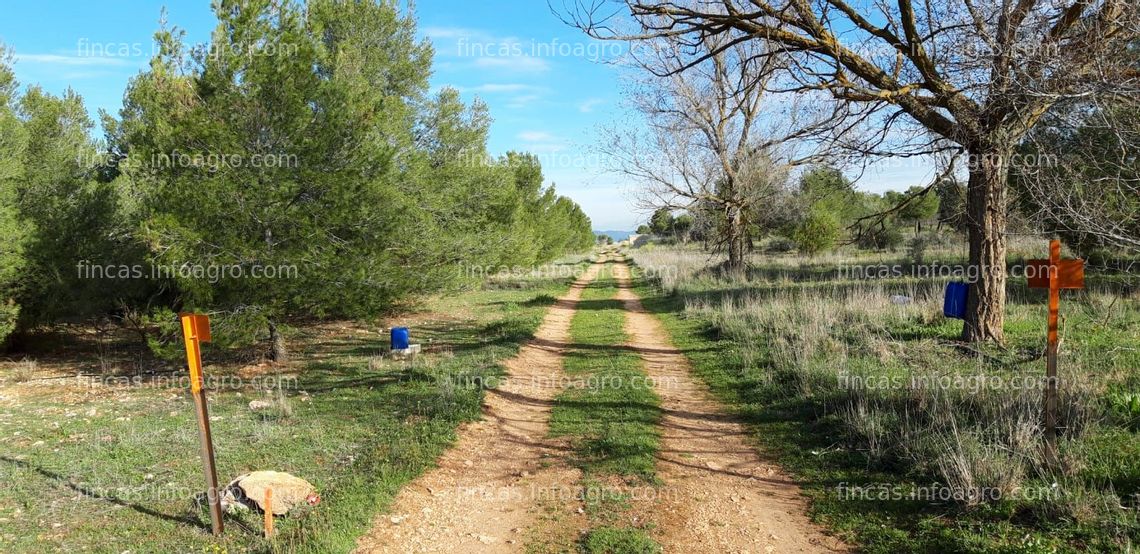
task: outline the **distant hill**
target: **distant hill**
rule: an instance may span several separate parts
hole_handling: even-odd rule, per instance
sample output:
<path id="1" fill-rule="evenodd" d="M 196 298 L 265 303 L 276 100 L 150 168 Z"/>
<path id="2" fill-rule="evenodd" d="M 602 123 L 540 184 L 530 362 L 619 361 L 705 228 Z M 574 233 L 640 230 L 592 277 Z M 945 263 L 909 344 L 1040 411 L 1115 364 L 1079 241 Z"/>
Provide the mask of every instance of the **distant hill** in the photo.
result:
<path id="1" fill-rule="evenodd" d="M 595 236 L 608 235 L 616 241 L 620 241 L 628 239 L 633 232 L 631 231 L 623 231 L 613 230 L 599 231 L 595 230 L 594 232 Z"/>

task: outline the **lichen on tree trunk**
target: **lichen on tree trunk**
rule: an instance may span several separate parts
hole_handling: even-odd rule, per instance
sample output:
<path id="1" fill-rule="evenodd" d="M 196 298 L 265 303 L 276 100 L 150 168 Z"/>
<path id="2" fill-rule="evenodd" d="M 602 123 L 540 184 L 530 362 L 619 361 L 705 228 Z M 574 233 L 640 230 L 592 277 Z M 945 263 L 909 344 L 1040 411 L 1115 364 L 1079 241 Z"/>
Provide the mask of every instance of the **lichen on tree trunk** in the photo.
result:
<path id="1" fill-rule="evenodd" d="M 970 173 L 967 191 L 967 221 L 970 271 L 976 278 L 971 283 L 968 297 L 966 317 L 962 339 L 971 342 L 993 341 L 1000 343 L 1004 340 L 1003 326 L 1006 291 L 1006 209 L 1005 182 L 1008 175 L 1007 155 L 1008 149 L 991 148 L 982 149 L 971 158 Z"/>

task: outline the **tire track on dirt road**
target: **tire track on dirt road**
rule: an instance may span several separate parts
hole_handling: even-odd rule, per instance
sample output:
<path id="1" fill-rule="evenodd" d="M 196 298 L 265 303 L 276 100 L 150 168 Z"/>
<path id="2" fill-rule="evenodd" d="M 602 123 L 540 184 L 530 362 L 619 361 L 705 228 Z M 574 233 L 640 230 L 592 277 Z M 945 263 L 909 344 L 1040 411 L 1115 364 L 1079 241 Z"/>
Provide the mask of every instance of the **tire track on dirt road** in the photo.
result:
<path id="1" fill-rule="evenodd" d="M 555 510 L 559 528 L 575 529 L 584 526 L 576 497 L 581 471 L 566 464 L 566 440 L 548 439 L 548 423 L 554 398 L 561 391 L 562 359 L 570 340 L 570 323 L 583 289 L 596 277 L 602 266 L 600 261 L 592 265 L 550 309 L 532 339 L 522 346 L 518 355 L 504 363 L 507 374 L 498 387 L 486 390 L 482 420 L 460 426 L 457 443 L 441 456 L 436 467 L 401 489 L 389 511 L 375 519 L 371 530 L 358 540 L 357 553 L 458 552 L 523 552 L 528 533 L 542 527 L 543 510 Z"/>
<path id="2" fill-rule="evenodd" d="M 613 266 L 619 289 L 617 298 L 623 301 L 627 313 L 625 329 L 631 350 L 638 351 L 662 404 L 661 441 L 656 470 L 664 485 L 648 515 L 658 524 L 653 536 L 667 552 L 847 552 L 849 547 L 836 538 L 825 534 L 805 516 L 807 505 L 797 484 L 784 475 L 777 466 L 763 459 L 754 447 L 745 428 L 725 411 L 692 375 L 688 359 L 673 346 L 662 324 L 643 307 L 638 296 L 632 291 L 629 266 L 623 260 Z"/>

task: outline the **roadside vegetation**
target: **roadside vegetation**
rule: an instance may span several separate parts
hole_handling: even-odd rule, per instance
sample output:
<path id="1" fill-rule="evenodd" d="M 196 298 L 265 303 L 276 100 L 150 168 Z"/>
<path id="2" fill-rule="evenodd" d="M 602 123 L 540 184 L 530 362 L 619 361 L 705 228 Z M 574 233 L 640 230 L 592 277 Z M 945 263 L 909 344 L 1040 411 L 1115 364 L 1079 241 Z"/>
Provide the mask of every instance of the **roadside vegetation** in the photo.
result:
<path id="1" fill-rule="evenodd" d="M 1089 272 L 1086 289 L 1062 294 L 1060 465 L 1051 469 L 1042 458 L 1042 405 L 1046 294 L 1026 288 L 1024 279 L 1011 279 L 1003 347 L 959 343 L 962 322 L 942 317 L 942 290 L 948 278 L 915 276 L 913 256 L 889 252 L 872 253 L 845 249 L 815 258 L 789 254 L 754 255 L 742 272 L 726 272 L 717 266 L 718 258 L 691 248 L 651 245 L 631 252 L 642 280 L 638 290 L 647 308 L 658 313 L 701 377 L 721 399 L 750 424 L 759 444 L 802 480 L 817 519 L 874 552 L 1124 552 L 1139 542 L 1140 444 L 1136 404 L 1140 362 L 1140 296 L 1134 274 L 1106 271 Z M 962 250 L 942 248 L 926 253 L 949 267 L 966 266 Z M 1014 244 L 1010 262 L 1039 254 L 1041 240 Z M 899 273 L 869 277 L 852 269 L 895 266 Z"/>
<path id="2" fill-rule="evenodd" d="M 322 503 L 301 517 L 278 519 L 278 536 L 272 544 L 261 537 L 260 514 L 227 516 L 225 536 L 210 536 L 193 406 L 186 395 L 185 369 L 156 360 L 129 337 L 115 336 L 100 340 L 63 333 L 42 363 L 15 360 L 0 362 L 0 480 L 8 484 L 0 493 L 0 550 L 8 552 L 103 551 L 109 545 L 130 545 L 134 551 L 347 552 L 401 487 L 420 473 L 453 441 L 458 424 L 479 418 L 483 384 L 503 374 L 499 362 L 513 355 L 521 342 L 530 337 L 557 296 L 563 294 L 582 265 L 580 256 L 557 265 L 558 279 L 540 275 L 495 279 L 480 290 L 424 301 L 417 312 L 387 322 L 410 324 L 414 340 L 423 344 L 426 353 L 407 362 L 383 356 L 388 337 L 381 322 L 322 322 L 299 327 L 290 338 L 297 355 L 289 364 L 234 361 L 209 344 L 204 351 L 212 423 L 220 482 L 259 468 L 286 471 L 310 480 L 321 491 Z M 104 354 L 105 371 L 75 371 Z M 265 402 L 264 408 L 250 409 L 250 401 Z M 162 370 L 138 373 L 137 366 Z"/>
<path id="3" fill-rule="evenodd" d="M 591 223 L 579 206 L 546 183 L 537 157 L 520 151 L 493 158 L 486 147 L 492 116 L 483 102 L 465 103 L 455 88 L 428 89 L 434 54 L 430 42 L 417 36 L 415 16 L 390 2 L 252 2 L 214 4 L 217 23 L 209 44 L 190 45 L 175 21 L 155 29 L 153 60 L 127 84 L 120 111 L 100 114 L 101 140 L 81 96 L 72 91 L 56 97 L 33 83 L 16 83 L 11 52 L 0 47 L 0 347 L 19 352 L 41 332 L 61 323 L 121 326 L 160 356 L 175 360 L 183 355 L 177 312 L 208 313 L 213 321 L 214 344 L 283 361 L 290 357 L 289 327 L 314 318 L 361 319 L 401 310 L 418 296 L 466 289 L 504 268 L 533 267 L 592 246 Z"/>

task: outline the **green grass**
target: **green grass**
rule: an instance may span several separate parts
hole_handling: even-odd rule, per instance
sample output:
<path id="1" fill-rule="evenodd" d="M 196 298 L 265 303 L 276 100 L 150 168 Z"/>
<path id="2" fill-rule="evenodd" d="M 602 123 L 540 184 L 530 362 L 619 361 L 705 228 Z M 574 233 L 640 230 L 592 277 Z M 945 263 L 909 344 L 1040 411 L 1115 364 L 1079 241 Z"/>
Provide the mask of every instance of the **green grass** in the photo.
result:
<path id="1" fill-rule="evenodd" d="M 662 551 L 661 547 L 644 532 L 639 529 L 607 527 L 592 528 L 583 539 L 583 551 L 592 554 L 655 554 Z"/>
<path id="2" fill-rule="evenodd" d="M 647 382 L 640 358 L 636 352 L 621 348 L 627 339 L 623 329 L 625 313 L 622 303 L 614 298 L 618 288 L 608 264 L 592 284 L 585 289 L 571 324 L 572 345 L 565 358 L 564 367 L 571 386 L 557 398 L 551 415 L 550 428 L 551 435 L 570 437 L 573 448 L 573 460 L 584 472 L 583 487 L 586 510 L 591 528 L 580 546 L 588 552 L 657 552 L 660 548 L 647 536 L 646 529 L 622 523 L 624 513 L 631 508 L 626 490 L 630 487 L 656 487 L 655 462 L 659 440 L 660 401 Z"/>
<path id="3" fill-rule="evenodd" d="M 208 534 L 209 514 L 199 495 L 204 490 L 193 405 L 183 387 L 113 385 L 87 389 L 70 380 L 15 383 L 7 379 L 0 387 L 0 506 L 0 552 L 94 551 L 99 552 L 343 552 L 353 550 L 356 540 L 405 483 L 422 473 L 453 440 L 459 423 L 479 418 L 482 390 L 479 384 L 502 374 L 499 362 L 516 353 L 520 341 L 532 335 L 552 299 L 566 290 L 570 279 L 530 279 L 507 287 L 469 292 L 425 303 L 424 309 L 457 316 L 431 319 L 413 327 L 413 339 L 436 349 L 414 362 L 369 363 L 387 338 L 372 326 L 300 327 L 293 340 L 298 367 L 294 382 L 287 377 L 282 408 L 255 414 L 248 409 L 249 400 L 278 397 L 247 386 L 208 391 L 219 478 L 223 484 L 238 474 L 260 468 L 286 471 L 310 480 L 321 491 L 322 504 L 302 518 L 278 518 L 278 538 L 271 544 L 260 538 L 260 519 L 255 515 L 227 516 L 225 536 L 216 540 Z M 233 373 L 237 367 L 211 367 L 209 345 L 204 353 L 208 374 Z"/>
<path id="4" fill-rule="evenodd" d="M 657 423 L 660 417 L 659 400 L 647 383 L 640 359 L 636 352 L 623 349 L 625 312 L 621 302 L 613 298 L 618 290 L 608 265 L 584 291 L 570 327 L 572 345 L 564 358 L 564 369 L 571 386 L 558 397 L 551 416 L 550 429 L 552 436 L 570 436 L 575 448 L 576 462 L 588 476 L 609 475 L 635 477 L 647 483 L 655 482 L 654 467 L 658 443 Z"/>
<path id="5" fill-rule="evenodd" d="M 1062 454 L 1067 466 L 1059 473 L 1039 473 L 1031 461 L 1013 460 L 1002 464 L 1027 467 L 1020 483 L 1026 489 L 1050 488 L 1056 481 L 1059 493 L 1047 499 L 1007 498 L 972 506 L 923 498 L 924 487 L 945 484 L 937 464 L 951 452 L 899 453 L 895 434 L 905 421 L 928 417 L 914 401 L 931 396 L 905 391 L 882 393 L 845 391 L 835 383 L 837 372 L 877 377 L 905 377 L 933 372 L 946 375 L 1039 376 L 1045 368 L 1039 353 L 1044 332 L 1044 297 L 1012 281 L 1006 323 L 1007 349 L 986 348 L 984 359 L 954 346 L 961 323 L 935 316 L 938 284 L 927 290 L 908 281 L 836 282 L 835 271 L 813 261 L 810 272 L 792 280 L 796 265 L 782 260 L 754 267 L 746 281 L 697 272 L 670 279 L 671 295 L 641 279 L 636 287 L 647 309 L 657 314 L 696 371 L 720 399 L 748 423 L 759 444 L 804 483 L 814 518 L 870 552 L 1120 552 L 1140 541 L 1135 495 L 1140 491 L 1140 443 L 1129 407 L 1111 413 L 1111 391 L 1137 391 L 1140 365 L 1140 311 L 1134 285 L 1123 284 L 1117 276 L 1089 275 L 1090 291 L 1064 295 L 1062 371 L 1086 381 L 1069 399 L 1086 413 L 1067 416 L 1076 426 L 1062 438 Z M 1005 421 L 995 409 L 1018 396 L 1004 391 L 960 392 L 945 397 L 964 436 L 991 450 L 970 462 L 978 466 L 1000 458 L 1000 449 L 988 445 Z M 866 298 L 896 293 L 916 295 L 915 307 L 871 307 Z M 876 418 L 874 427 L 841 410 L 861 400 Z M 848 494 L 853 488 L 882 486 L 896 498 Z M 884 432 L 889 446 L 882 452 L 871 451 L 869 433 Z M 1039 391 L 1024 393 L 1036 408 Z M 915 450 L 920 450 L 925 436 L 912 437 Z"/>

